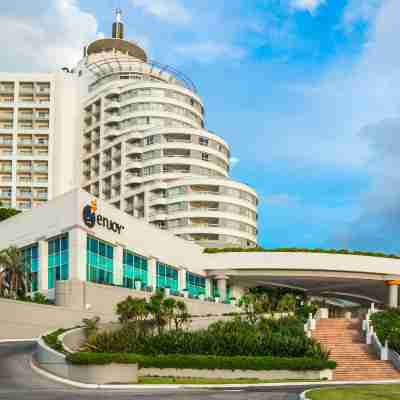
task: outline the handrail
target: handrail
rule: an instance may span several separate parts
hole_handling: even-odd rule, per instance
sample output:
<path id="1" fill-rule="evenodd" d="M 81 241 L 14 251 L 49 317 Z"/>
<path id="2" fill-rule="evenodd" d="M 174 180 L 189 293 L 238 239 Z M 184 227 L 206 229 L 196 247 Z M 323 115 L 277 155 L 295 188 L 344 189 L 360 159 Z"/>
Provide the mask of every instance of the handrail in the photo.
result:
<path id="1" fill-rule="evenodd" d="M 389 351 L 390 353 L 388 341 L 386 340 L 383 346 L 374 330 L 374 326 L 372 324 L 370 320 L 370 316 L 378 311 L 375 307 L 374 303 L 371 303 L 371 306 L 368 311 L 365 319 L 362 323 L 362 329 L 365 333 L 365 340 L 367 345 L 372 345 L 375 352 L 380 359 L 380 360 L 385 361 L 389 360 Z"/>

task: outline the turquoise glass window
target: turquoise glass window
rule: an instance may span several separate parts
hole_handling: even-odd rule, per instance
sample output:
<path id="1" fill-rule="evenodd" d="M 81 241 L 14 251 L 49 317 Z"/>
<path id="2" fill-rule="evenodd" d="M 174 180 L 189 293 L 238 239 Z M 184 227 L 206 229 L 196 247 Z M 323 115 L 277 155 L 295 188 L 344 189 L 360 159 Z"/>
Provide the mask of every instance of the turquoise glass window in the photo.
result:
<path id="1" fill-rule="evenodd" d="M 87 241 L 87 280 L 92 282 L 113 285 L 113 269 L 114 247 L 93 237 L 88 236 Z"/>
<path id="2" fill-rule="evenodd" d="M 68 234 L 65 234 L 54 238 L 48 241 L 48 288 L 52 290 L 55 286 L 55 282 L 61 280 L 69 280 L 69 241 Z"/>
<path id="3" fill-rule="evenodd" d="M 199 275 L 194 274 L 190 272 L 186 272 L 186 283 L 189 296 L 193 297 L 197 297 L 200 295 L 204 295 L 206 292 L 206 279 L 203 277 Z"/>
<path id="4" fill-rule="evenodd" d="M 148 260 L 144 257 L 124 249 L 123 258 L 123 286 L 129 288 L 135 288 L 134 281 L 140 281 L 143 287 L 148 286 Z"/>
<path id="5" fill-rule="evenodd" d="M 31 287 L 31 291 L 34 292 L 38 290 L 38 280 L 39 262 L 39 258 L 38 245 L 36 244 L 22 249 L 21 252 L 26 272 L 30 274 Z"/>
<path id="6" fill-rule="evenodd" d="M 178 269 L 163 263 L 157 262 L 157 288 L 170 288 L 171 292 L 176 293 L 179 291 Z"/>

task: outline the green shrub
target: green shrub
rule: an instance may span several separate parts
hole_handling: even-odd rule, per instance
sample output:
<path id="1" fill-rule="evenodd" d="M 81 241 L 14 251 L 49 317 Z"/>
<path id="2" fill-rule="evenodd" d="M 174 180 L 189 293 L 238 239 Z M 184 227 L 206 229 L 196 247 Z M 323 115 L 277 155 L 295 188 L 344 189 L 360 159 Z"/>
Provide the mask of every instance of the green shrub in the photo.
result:
<path id="1" fill-rule="evenodd" d="M 213 356 L 191 355 L 168 355 L 154 356 L 140 355 L 125 353 L 75 353 L 67 355 L 67 361 L 73 364 L 84 365 L 88 365 L 92 364 L 101 365 L 112 363 L 138 364 L 140 368 L 163 368 L 196 369 L 259 370 L 313 370 L 332 369 L 336 368 L 336 363 L 332 361 L 317 360 L 310 358 L 285 358 L 263 357 L 247 357 L 243 356 L 229 357 Z"/>
<path id="2" fill-rule="evenodd" d="M 371 321 L 374 327 L 376 333 L 383 345 L 387 339 L 391 348 L 400 353 L 400 310 L 396 309 L 389 310 L 378 312 L 371 315 Z"/>
<path id="3" fill-rule="evenodd" d="M 44 342 L 51 348 L 59 352 L 63 353 L 65 352 L 61 342 L 58 338 L 61 335 L 67 331 L 69 331 L 66 329 L 59 329 L 43 337 Z"/>
<path id="4" fill-rule="evenodd" d="M 318 248 L 314 249 L 306 248 L 289 248 L 267 249 L 260 247 L 256 247 L 252 248 L 205 248 L 204 251 L 205 253 L 212 254 L 230 252 L 299 252 L 312 253 L 335 254 L 341 254 L 356 255 L 377 257 L 397 259 L 400 259 L 399 255 L 392 254 L 388 254 L 377 252 L 373 252 L 353 251 L 345 249 L 322 249 Z"/>
<path id="5" fill-rule="evenodd" d="M 225 322 L 220 321 L 210 325 L 207 329 L 197 331 L 173 330 L 153 335 L 135 323 L 125 325 L 117 331 L 110 331 L 101 333 L 89 338 L 87 348 L 100 353 L 121 353 L 144 354 L 153 356 L 179 354 L 190 355 L 239 356 L 305 357 L 327 360 L 329 356 L 316 341 L 306 337 L 302 320 L 294 318 L 287 318 L 278 320 L 264 319 L 255 324 L 237 319 L 233 321 Z"/>

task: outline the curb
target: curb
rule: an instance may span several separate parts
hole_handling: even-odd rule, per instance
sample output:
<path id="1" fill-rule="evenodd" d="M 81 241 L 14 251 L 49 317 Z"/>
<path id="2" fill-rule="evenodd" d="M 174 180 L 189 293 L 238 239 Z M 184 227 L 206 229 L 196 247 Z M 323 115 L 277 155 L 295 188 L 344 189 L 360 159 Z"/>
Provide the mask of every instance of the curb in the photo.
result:
<path id="1" fill-rule="evenodd" d="M 0 339 L 0 344 L 4 343 L 8 343 L 25 342 L 35 342 L 39 339 L 37 338 L 31 338 L 29 339 Z"/>
<path id="2" fill-rule="evenodd" d="M 320 388 L 324 386 L 341 386 L 339 387 L 350 386 L 380 385 L 393 384 L 400 384 L 400 380 L 386 380 L 384 381 L 345 381 L 341 382 L 339 381 L 331 383 L 321 383 Z M 301 393 L 300 396 L 300 400 L 311 400 L 307 397 L 307 393 L 309 393 L 319 388 L 314 388 L 312 389 L 308 389 Z M 306 386 L 310 386 L 312 385 L 308 385 Z"/>
<path id="3" fill-rule="evenodd" d="M 172 390 L 187 389 L 243 389 L 247 388 L 274 387 L 298 387 L 311 386 L 317 388 L 323 386 L 351 385 L 372 384 L 381 384 L 396 383 L 400 384 L 400 380 L 383 381 L 375 382 L 356 381 L 350 382 L 334 382 L 330 381 L 324 382 L 299 382 L 248 384 L 217 384 L 201 385 L 179 384 L 161 384 L 157 385 L 135 384 L 127 385 L 87 384 L 66 379 L 57 376 L 44 370 L 35 364 L 32 357 L 30 360 L 30 366 L 33 371 L 49 379 L 63 384 L 82 389 L 97 389 L 120 390 L 164 390 L 168 389 Z M 312 389 L 308 389 L 300 395 L 300 399 L 305 400 L 309 400 L 305 394 Z"/>

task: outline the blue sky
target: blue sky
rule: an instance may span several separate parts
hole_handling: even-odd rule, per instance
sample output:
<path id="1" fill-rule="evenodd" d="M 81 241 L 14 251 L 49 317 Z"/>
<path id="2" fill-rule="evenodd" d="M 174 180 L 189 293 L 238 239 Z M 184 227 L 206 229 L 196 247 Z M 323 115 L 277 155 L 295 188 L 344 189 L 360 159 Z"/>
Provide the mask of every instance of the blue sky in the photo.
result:
<path id="1" fill-rule="evenodd" d="M 51 70 L 57 65 L 72 63 L 80 56 L 82 44 L 97 36 L 109 33 L 115 7 L 122 7 L 127 37 L 137 41 L 147 49 L 151 59 L 172 65 L 191 77 L 205 102 L 208 128 L 226 139 L 230 144 L 235 160 L 232 175 L 256 188 L 260 197 L 260 243 L 267 247 L 309 247 L 346 248 L 392 252 L 400 252 L 400 177 L 397 160 L 400 141 L 397 137 L 400 131 L 399 114 L 400 55 L 398 49 L 400 2 L 393 0 L 75 0 L 39 0 L 36 7 L 31 7 L 23 0 L 16 0 L 14 5 L 0 5 L 0 23 L 4 26 L 1 15 L 18 21 L 18 26 L 10 24 L 5 27 L 19 45 L 20 52 L 15 50 L 16 43 L 0 42 L 0 46 L 8 48 L 9 58 L 0 61 L 1 70 L 21 69 L 20 59 L 25 59 L 23 68 Z M 49 42 L 38 46 L 37 54 L 26 60 L 30 38 L 45 38 Z"/>

